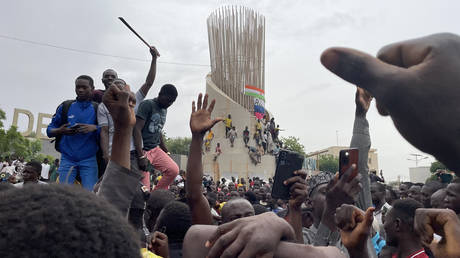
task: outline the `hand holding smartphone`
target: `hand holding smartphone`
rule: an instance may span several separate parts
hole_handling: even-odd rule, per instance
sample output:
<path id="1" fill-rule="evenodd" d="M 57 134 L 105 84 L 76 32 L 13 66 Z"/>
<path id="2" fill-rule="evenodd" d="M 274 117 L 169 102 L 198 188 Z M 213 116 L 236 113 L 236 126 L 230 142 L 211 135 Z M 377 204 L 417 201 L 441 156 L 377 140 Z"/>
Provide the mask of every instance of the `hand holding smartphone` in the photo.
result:
<path id="1" fill-rule="evenodd" d="M 340 177 L 354 164 L 356 165 L 349 178 L 353 178 L 357 176 L 358 172 L 359 151 L 359 150 L 355 148 L 351 148 L 349 149 L 345 149 L 340 151 L 339 156 L 339 177 Z"/>

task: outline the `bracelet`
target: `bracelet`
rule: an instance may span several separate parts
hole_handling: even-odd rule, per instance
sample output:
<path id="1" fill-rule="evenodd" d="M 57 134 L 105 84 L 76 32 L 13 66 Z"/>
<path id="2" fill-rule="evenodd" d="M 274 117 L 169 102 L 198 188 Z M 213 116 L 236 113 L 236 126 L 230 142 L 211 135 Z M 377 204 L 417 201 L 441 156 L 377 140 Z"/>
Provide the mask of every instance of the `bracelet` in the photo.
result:
<path id="1" fill-rule="evenodd" d="M 144 155 L 138 158 L 139 159 L 146 159 L 146 156 Z"/>

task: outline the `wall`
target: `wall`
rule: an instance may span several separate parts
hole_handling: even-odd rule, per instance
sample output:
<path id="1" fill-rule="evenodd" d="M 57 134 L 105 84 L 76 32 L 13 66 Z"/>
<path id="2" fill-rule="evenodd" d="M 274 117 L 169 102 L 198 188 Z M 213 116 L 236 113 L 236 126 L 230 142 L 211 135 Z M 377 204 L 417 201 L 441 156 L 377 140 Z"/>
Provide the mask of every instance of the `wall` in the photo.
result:
<path id="1" fill-rule="evenodd" d="M 425 183 L 426 179 L 430 177 L 431 176 L 430 167 L 428 166 L 424 167 L 415 167 L 409 168 L 409 174 L 410 182 L 415 183 Z"/>

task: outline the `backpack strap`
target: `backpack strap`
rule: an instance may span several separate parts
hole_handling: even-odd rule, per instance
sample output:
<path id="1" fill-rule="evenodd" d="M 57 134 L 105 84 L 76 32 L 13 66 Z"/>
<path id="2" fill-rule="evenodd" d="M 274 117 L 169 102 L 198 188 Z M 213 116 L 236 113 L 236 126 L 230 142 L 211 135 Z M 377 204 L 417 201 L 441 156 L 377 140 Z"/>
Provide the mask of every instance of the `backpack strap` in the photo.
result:
<path id="1" fill-rule="evenodd" d="M 95 113 L 96 121 L 96 125 L 98 125 L 97 115 L 98 113 L 98 105 L 100 104 L 94 101 L 92 101 L 92 105 L 94 109 Z"/>
<path id="2" fill-rule="evenodd" d="M 61 121 L 63 125 L 64 124 L 68 123 L 68 112 L 72 103 L 73 103 L 77 100 L 67 100 L 62 103 L 61 117 Z"/>

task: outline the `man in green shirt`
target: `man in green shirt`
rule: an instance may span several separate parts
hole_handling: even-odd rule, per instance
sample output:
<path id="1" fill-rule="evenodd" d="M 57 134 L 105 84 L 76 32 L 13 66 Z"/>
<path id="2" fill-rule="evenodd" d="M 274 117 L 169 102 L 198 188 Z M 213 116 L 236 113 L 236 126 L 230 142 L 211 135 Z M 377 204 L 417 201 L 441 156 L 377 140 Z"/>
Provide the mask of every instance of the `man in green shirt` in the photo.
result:
<path id="1" fill-rule="evenodd" d="M 168 189 L 169 185 L 173 182 L 179 171 L 177 164 L 169 157 L 169 153 L 163 141 L 162 130 L 166 120 L 167 108 L 173 104 L 178 95 L 175 86 L 168 84 L 162 86 L 157 98 L 144 100 L 140 103 L 136 115 L 136 125 L 134 129 L 134 143 L 140 169 L 145 171 L 149 162 L 157 169 L 161 171 L 163 175 L 161 179 L 154 189 Z M 142 181 L 144 185 L 150 188 L 150 178 L 148 172 L 144 172 L 144 177 Z"/>

